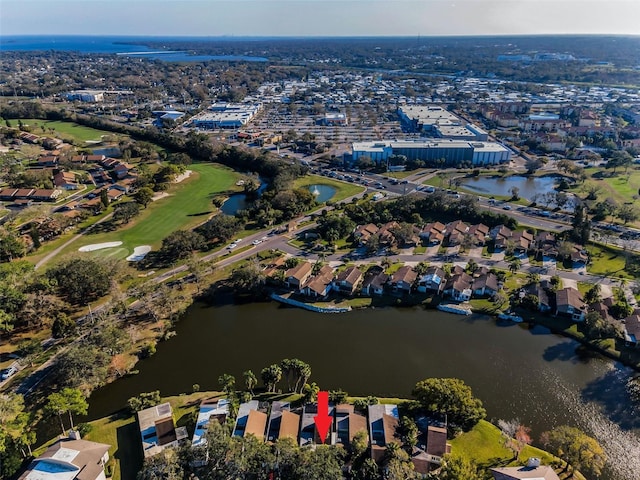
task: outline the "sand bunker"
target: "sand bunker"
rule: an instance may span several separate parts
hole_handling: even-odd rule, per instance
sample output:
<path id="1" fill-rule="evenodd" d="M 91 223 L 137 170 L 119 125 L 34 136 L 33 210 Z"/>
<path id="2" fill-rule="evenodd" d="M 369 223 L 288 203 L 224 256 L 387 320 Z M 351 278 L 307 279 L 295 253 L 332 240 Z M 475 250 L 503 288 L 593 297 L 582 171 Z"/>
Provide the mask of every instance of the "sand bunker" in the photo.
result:
<path id="1" fill-rule="evenodd" d="M 192 174 L 192 171 L 190 170 L 186 170 L 185 172 L 178 176 L 172 181 L 175 183 L 179 183 L 186 179 L 187 178 Z"/>
<path id="2" fill-rule="evenodd" d="M 141 261 L 151 250 L 151 246 L 147 245 L 142 245 L 144 246 L 138 246 L 134 248 L 134 253 L 125 258 L 127 261 L 134 262 Z"/>
<path id="3" fill-rule="evenodd" d="M 108 242 L 83 246 L 78 249 L 81 252 L 89 252 L 102 249 L 116 247 L 120 246 L 124 242 L 120 241 L 116 241 L 114 242 Z"/>

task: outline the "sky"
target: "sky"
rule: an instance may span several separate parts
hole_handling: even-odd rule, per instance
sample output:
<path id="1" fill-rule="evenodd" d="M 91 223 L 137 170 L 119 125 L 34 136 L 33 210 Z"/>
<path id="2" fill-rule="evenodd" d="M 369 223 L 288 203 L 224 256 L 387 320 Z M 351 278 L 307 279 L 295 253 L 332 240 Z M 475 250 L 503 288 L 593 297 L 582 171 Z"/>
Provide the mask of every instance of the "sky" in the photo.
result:
<path id="1" fill-rule="evenodd" d="M 41 35 L 62 34 L 85 35 L 204 36 L 395 36 L 546 34 L 623 34 L 640 35 L 640 0 L 107 0 L 0 0 L 0 35 Z"/>

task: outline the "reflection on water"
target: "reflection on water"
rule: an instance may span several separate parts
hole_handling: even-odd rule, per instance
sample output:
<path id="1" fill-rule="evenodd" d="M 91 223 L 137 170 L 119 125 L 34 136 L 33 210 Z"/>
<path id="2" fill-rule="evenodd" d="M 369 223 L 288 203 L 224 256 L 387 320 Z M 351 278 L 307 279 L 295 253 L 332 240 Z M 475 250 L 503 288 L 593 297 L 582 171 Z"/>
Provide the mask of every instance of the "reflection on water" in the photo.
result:
<path id="1" fill-rule="evenodd" d="M 511 190 L 514 186 L 519 189 L 519 196 L 528 200 L 532 200 L 535 194 L 543 194 L 554 191 L 554 188 L 560 177 L 553 175 L 541 177 L 529 177 L 518 175 L 514 175 L 506 177 L 474 177 L 465 179 L 461 184 L 462 188 L 484 194 L 504 196 L 511 195 Z"/>

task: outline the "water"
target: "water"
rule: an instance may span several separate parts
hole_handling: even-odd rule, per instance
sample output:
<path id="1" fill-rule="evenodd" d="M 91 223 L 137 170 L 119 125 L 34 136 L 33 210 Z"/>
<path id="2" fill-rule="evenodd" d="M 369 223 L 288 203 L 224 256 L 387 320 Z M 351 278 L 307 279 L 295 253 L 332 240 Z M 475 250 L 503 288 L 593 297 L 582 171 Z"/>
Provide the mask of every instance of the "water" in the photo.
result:
<path id="1" fill-rule="evenodd" d="M 220 208 L 223 213 L 229 215 L 235 215 L 239 211 L 244 209 L 247 207 L 246 194 L 243 193 L 231 194 L 228 199 L 224 202 Z"/>
<path id="2" fill-rule="evenodd" d="M 336 188 L 325 184 L 316 184 L 308 186 L 308 188 L 316 198 L 316 202 L 323 203 L 329 200 L 334 196 L 336 192 Z"/>
<path id="3" fill-rule="evenodd" d="M 150 48 L 140 43 L 147 42 L 157 42 L 162 41 L 163 37 L 132 37 L 110 36 L 1 36 L 0 41 L 0 51 L 73 51 L 83 53 L 121 54 L 130 56 L 174 62 L 192 62 L 213 60 L 230 61 L 267 62 L 268 58 L 260 57 L 229 55 L 191 55 L 185 51 L 169 51 Z M 181 39 L 171 38 L 172 42 Z"/>
<path id="4" fill-rule="evenodd" d="M 559 180 L 559 176 L 553 175 L 538 177 L 529 177 L 516 175 L 505 177 L 474 177 L 466 179 L 460 185 L 465 189 L 483 194 L 487 194 L 505 196 L 511 195 L 510 189 L 516 186 L 519 190 L 519 196 L 528 200 L 532 200 L 535 194 L 543 194 L 554 191 L 555 185 Z"/>
<path id="5" fill-rule="evenodd" d="M 280 306 L 272 303 L 210 307 L 196 303 L 176 326 L 177 336 L 160 344 L 154 356 L 137 364 L 140 374 L 119 380 L 95 392 L 89 400 L 91 418 L 101 417 L 125 406 L 127 398 L 140 393 L 160 389 L 162 396 L 190 392 L 196 382 L 204 390 L 218 389 L 217 378 L 223 373 L 233 374 L 242 386 L 242 371 L 252 369 L 258 376 L 261 369 L 284 358 L 300 358 L 312 365 L 312 379 L 323 389 L 343 388 L 351 394 L 408 397 L 415 382 L 430 377 L 458 377 L 468 383 L 487 408 L 489 420 L 518 418 L 532 429 L 532 437 L 536 440 L 543 431 L 564 424 L 577 426 L 597 437 L 613 461 L 603 479 L 620 480 L 640 477 L 640 417 L 623 387 L 630 370 L 608 360 L 582 357 L 576 353 L 577 343 L 537 327 L 531 330 L 521 324 L 498 325 L 490 318 L 477 315 L 465 317 L 432 310 L 414 309 L 371 309 L 333 315 L 324 315 Z"/>

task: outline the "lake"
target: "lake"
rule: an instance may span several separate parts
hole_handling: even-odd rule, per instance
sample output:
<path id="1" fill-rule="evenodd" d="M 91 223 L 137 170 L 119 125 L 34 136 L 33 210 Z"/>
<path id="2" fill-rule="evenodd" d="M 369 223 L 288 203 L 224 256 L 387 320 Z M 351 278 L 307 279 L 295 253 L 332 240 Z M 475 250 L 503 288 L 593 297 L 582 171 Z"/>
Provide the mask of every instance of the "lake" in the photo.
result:
<path id="1" fill-rule="evenodd" d="M 488 177 L 476 177 L 466 178 L 461 182 L 461 187 L 471 191 L 486 195 L 511 196 L 510 190 L 516 186 L 519 190 L 519 196 L 528 200 L 532 200 L 535 194 L 543 194 L 554 191 L 556 183 L 562 178 L 556 175 L 551 175 L 540 177 L 530 177 L 518 175 L 513 175 L 506 177 L 500 177 L 496 176 Z"/>
<path id="2" fill-rule="evenodd" d="M 415 382 L 430 377 L 457 377 L 463 379 L 483 401 L 491 420 L 518 418 L 532 429 L 532 437 L 537 439 L 542 431 L 564 424 L 578 426 L 596 437 L 606 449 L 612 467 L 600 478 L 614 480 L 640 478 L 640 416 L 623 387 L 630 370 L 608 360 L 582 356 L 576 353 L 577 343 L 538 327 L 530 329 L 520 323 L 498 326 L 492 318 L 478 315 L 463 317 L 433 310 L 413 309 L 370 309 L 330 315 L 283 307 L 276 303 L 212 306 L 194 304 L 176 326 L 177 336 L 159 344 L 155 356 L 138 363 L 139 374 L 121 379 L 93 393 L 89 401 L 91 418 L 101 417 L 125 406 L 127 399 L 140 393 L 159 389 L 164 396 L 190 392 L 196 382 L 204 390 L 218 389 L 217 378 L 223 373 L 233 374 L 241 386 L 243 370 L 252 369 L 258 377 L 261 369 L 284 358 L 299 358 L 309 363 L 313 371 L 312 379 L 323 389 L 343 388 L 351 394 L 409 397 Z"/>

